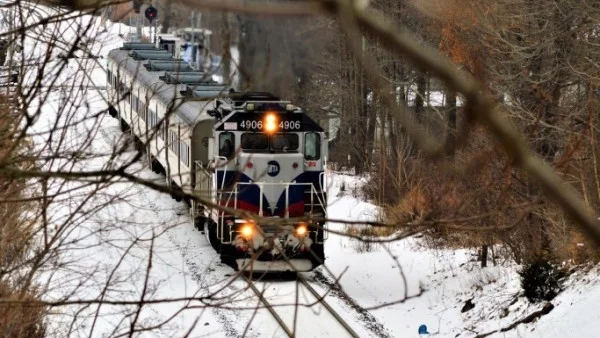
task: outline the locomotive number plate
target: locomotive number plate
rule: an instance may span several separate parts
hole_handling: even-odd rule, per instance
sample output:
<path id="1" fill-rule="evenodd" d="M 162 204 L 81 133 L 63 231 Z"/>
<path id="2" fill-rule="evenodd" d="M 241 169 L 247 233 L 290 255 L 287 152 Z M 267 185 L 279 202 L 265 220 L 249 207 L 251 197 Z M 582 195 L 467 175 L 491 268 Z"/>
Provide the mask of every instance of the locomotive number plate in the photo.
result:
<path id="1" fill-rule="evenodd" d="M 265 118 L 266 114 L 240 114 L 237 124 L 238 130 L 260 132 L 264 131 L 266 124 Z M 288 132 L 303 131 L 302 117 L 300 115 L 292 114 L 280 114 L 276 116 L 275 126 L 277 127 L 276 132 Z"/>

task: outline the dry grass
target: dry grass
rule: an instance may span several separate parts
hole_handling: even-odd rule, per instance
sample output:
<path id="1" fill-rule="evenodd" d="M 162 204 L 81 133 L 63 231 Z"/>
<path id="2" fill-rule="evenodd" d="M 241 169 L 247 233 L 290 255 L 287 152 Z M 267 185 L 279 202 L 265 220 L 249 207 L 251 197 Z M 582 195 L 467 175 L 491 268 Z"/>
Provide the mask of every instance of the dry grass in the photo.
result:
<path id="1" fill-rule="evenodd" d="M 426 223 L 432 224 L 432 228 L 426 232 L 426 240 L 435 247 L 472 248 L 503 243 L 513 248 L 513 255 L 522 257 L 528 246 L 519 237 L 528 235 L 520 232 L 526 223 L 525 215 L 531 212 L 537 212 L 536 201 L 522 193 L 526 183 L 510 165 L 510 161 L 486 135 L 483 130 L 473 130 L 470 143 L 460 149 L 452 160 L 445 160 L 434 164 L 429 159 L 414 157 L 405 162 L 411 169 L 404 179 L 388 178 L 389 182 L 398 182 L 393 190 L 399 197 L 393 202 L 385 204 L 383 208 L 385 219 L 389 222 L 401 225 L 410 222 L 414 224 Z M 386 170 L 391 173 L 398 170 Z"/>
<path id="2" fill-rule="evenodd" d="M 26 303 L 39 299 L 39 295 L 28 278 L 24 278 L 28 270 L 27 262 L 32 255 L 35 221 L 31 219 L 33 210 L 39 205 L 34 202 L 25 202 L 19 200 L 26 196 L 24 191 L 28 182 L 24 179 L 0 176 L 0 242 L 0 299 L 7 301 L 13 300 L 23 302 L 18 305 L 8 303 L 0 305 L 0 336 L 9 338 L 26 337 L 36 338 L 45 336 L 44 314 L 46 309 Z M 24 160 L 23 154 L 30 148 L 27 140 L 15 140 L 18 129 L 18 119 L 19 113 L 10 99 L 4 96 L 0 96 L 0 164 L 24 167 L 29 167 L 33 165 L 32 160 Z"/>
<path id="3" fill-rule="evenodd" d="M 377 171 L 388 172 L 387 176 L 377 175 L 369 186 L 385 190 L 371 191 L 369 196 L 386 202 L 382 204 L 385 221 L 400 225 L 425 223 L 433 225 L 424 238 L 428 244 L 437 247 L 466 248 L 477 248 L 502 244 L 516 261 L 529 260 L 542 256 L 558 261 L 578 264 L 598 260 L 600 252 L 576 230 L 572 222 L 564 216 L 563 212 L 546 198 L 526 175 L 512 166 L 510 160 L 482 130 L 473 130 L 470 136 L 470 142 L 459 150 L 453 159 L 435 162 L 417 156 L 407 157 L 402 170 L 394 168 Z M 594 153 L 582 145 L 581 139 L 573 141 L 579 148 L 565 146 L 569 158 L 561 157 L 556 169 L 575 187 L 582 191 L 591 210 L 596 210 L 600 205 L 600 190 L 597 176 L 590 162 Z M 396 177 L 391 173 L 402 172 L 404 177 Z"/>
<path id="4" fill-rule="evenodd" d="M 0 305 L 0 336 L 4 338 L 41 338 L 45 336 L 46 332 L 45 326 L 43 321 L 46 310 L 43 307 L 35 306 L 25 303 L 21 303 L 17 305 L 13 304 Z M 7 282 L 0 282 L 0 299 L 6 300 L 29 301 L 35 301 L 39 299 L 39 295 L 37 295 L 33 292 L 19 290 L 19 288 Z"/>

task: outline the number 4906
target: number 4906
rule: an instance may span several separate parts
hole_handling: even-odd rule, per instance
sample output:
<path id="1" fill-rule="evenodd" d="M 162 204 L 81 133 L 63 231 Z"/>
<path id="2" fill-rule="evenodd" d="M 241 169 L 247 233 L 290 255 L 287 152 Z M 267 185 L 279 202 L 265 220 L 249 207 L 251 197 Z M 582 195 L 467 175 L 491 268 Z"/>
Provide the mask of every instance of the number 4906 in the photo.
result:
<path id="1" fill-rule="evenodd" d="M 279 125 L 279 128 L 283 130 L 298 130 L 301 128 L 301 124 L 300 121 L 281 121 Z"/>
<path id="2" fill-rule="evenodd" d="M 244 120 L 240 123 L 240 127 L 243 129 L 252 129 L 250 130 L 262 129 L 263 125 L 262 121 L 252 120 Z"/>

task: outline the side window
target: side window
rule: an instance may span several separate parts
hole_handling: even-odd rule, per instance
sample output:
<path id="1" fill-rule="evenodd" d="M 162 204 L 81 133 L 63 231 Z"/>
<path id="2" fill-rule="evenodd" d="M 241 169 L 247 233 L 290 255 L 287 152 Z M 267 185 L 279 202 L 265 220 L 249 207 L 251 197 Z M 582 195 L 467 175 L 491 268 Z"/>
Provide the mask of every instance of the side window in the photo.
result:
<path id="1" fill-rule="evenodd" d="M 305 159 L 310 160 L 316 160 L 320 158 L 320 135 L 317 133 L 305 133 L 304 155 Z"/>
<path id="2" fill-rule="evenodd" d="M 179 151 L 179 141 L 177 133 L 171 130 L 168 131 L 170 148 L 178 157 L 180 156 Z"/>
<path id="3" fill-rule="evenodd" d="M 231 132 L 224 132 L 219 135 L 219 156 L 222 156 L 228 158 L 226 159 L 231 159 L 233 156 L 235 152 L 235 138 L 233 133 Z"/>
<path id="4" fill-rule="evenodd" d="M 139 99 L 138 105 L 138 111 L 141 118 L 145 123 L 147 120 L 146 115 L 146 111 L 147 107 L 143 100 Z"/>
<path id="5" fill-rule="evenodd" d="M 189 167 L 189 146 L 184 142 L 180 142 L 180 156 L 181 160 L 185 165 Z"/>
<path id="6" fill-rule="evenodd" d="M 155 128 L 157 125 L 157 115 L 149 106 L 147 111 L 148 115 L 148 119 L 149 127 L 151 128 Z"/>

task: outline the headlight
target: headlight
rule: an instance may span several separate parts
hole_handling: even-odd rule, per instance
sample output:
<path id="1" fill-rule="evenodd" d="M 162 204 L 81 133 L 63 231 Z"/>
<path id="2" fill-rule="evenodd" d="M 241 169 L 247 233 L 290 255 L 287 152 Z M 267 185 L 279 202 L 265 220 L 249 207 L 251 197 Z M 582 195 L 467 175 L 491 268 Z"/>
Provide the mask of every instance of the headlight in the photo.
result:
<path id="1" fill-rule="evenodd" d="M 242 236 L 246 239 L 250 239 L 253 235 L 254 231 L 254 227 L 252 225 L 248 224 L 244 224 L 240 229 L 240 232 Z"/>
<path id="2" fill-rule="evenodd" d="M 276 131 L 277 127 L 277 119 L 275 115 L 273 114 L 269 114 L 267 115 L 266 115 L 264 123 L 264 129 L 265 131 L 270 133 Z"/>
<path id="3" fill-rule="evenodd" d="M 306 225 L 304 224 L 300 224 L 300 225 L 296 227 L 296 235 L 299 237 L 303 237 L 307 234 L 308 230 Z"/>
<path id="4" fill-rule="evenodd" d="M 255 107 L 253 103 L 247 103 L 245 109 L 246 107 L 246 111 L 253 111 Z"/>

